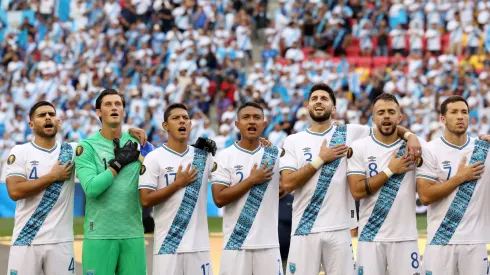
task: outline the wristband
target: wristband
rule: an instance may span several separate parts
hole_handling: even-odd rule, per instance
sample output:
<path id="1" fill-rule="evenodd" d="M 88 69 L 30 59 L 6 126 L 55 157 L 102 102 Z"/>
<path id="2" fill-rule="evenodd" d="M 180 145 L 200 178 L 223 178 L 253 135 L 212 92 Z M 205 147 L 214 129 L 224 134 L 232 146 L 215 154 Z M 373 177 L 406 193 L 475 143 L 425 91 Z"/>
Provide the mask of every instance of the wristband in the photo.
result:
<path id="1" fill-rule="evenodd" d="M 317 156 L 315 157 L 314 157 L 310 163 L 313 167 L 317 170 L 325 163 L 321 157 Z"/>
<path id="2" fill-rule="evenodd" d="M 109 167 L 113 168 L 116 172 L 116 173 L 120 174 L 119 173 L 122 168 L 122 165 L 114 159 L 113 159 L 108 162 L 109 166 Z"/>
<path id="3" fill-rule="evenodd" d="M 389 168 L 385 168 L 383 171 L 387 176 L 389 179 L 393 174 L 393 173 Z"/>
<path id="4" fill-rule="evenodd" d="M 404 135 L 404 139 L 407 140 L 408 140 L 408 137 L 414 133 L 408 132 L 407 131 Z"/>

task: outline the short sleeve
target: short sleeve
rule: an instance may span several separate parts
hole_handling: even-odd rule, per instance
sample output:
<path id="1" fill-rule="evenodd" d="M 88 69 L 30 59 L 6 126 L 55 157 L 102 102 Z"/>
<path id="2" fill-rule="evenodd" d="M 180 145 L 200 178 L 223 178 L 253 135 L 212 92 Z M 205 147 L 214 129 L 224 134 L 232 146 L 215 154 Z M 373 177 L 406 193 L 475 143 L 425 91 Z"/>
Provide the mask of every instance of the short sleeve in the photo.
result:
<path id="1" fill-rule="evenodd" d="M 348 149 L 347 158 L 347 176 L 355 174 L 360 175 L 365 175 L 366 170 L 364 165 L 363 160 L 364 159 L 362 149 L 363 147 L 360 142 L 354 142 L 350 148 Z"/>
<path id="2" fill-rule="evenodd" d="M 138 189 L 144 189 L 157 190 L 160 169 L 157 161 L 154 157 L 156 152 L 150 152 L 146 157 L 142 165 L 141 164 L 139 179 Z"/>
<path id="3" fill-rule="evenodd" d="M 416 178 L 422 178 L 434 181 L 439 181 L 437 174 L 437 160 L 436 158 L 429 148 L 423 146 L 422 151 L 422 156 L 417 162 L 416 174 Z"/>
<path id="4" fill-rule="evenodd" d="M 8 158 L 7 161 L 6 178 L 10 177 L 11 176 L 18 176 L 23 177 L 27 179 L 24 163 L 25 163 L 23 151 L 22 153 L 22 147 L 18 145 L 15 145 L 11 150 Z"/>
<path id="5" fill-rule="evenodd" d="M 353 138 L 350 140 L 355 141 L 361 139 L 368 136 L 371 136 L 373 132 L 373 128 L 365 125 L 353 124 L 348 124 L 347 127 L 347 133 Z"/>
<path id="6" fill-rule="evenodd" d="M 231 170 L 228 165 L 227 160 L 227 156 L 225 151 L 221 151 L 223 152 L 218 153 L 213 164 L 211 176 L 211 183 L 214 184 L 221 184 L 226 186 L 230 186 L 231 184 Z"/>
<path id="7" fill-rule="evenodd" d="M 297 171 L 299 168 L 299 166 L 295 152 L 295 149 L 292 141 L 290 137 L 287 137 L 284 142 L 282 150 L 280 152 L 280 157 L 279 161 L 280 167 L 280 171 L 284 170 L 288 170 Z"/>

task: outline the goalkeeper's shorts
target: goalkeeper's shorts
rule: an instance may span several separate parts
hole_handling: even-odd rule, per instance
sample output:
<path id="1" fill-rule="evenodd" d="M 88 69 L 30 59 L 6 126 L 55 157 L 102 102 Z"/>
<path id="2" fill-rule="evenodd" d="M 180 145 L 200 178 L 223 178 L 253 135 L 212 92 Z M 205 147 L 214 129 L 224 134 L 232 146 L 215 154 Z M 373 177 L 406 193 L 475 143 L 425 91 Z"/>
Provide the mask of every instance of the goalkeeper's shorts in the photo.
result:
<path id="1" fill-rule="evenodd" d="M 83 253 L 82 258 L 83 274 L 86 275 L 112 274 L 121 275 L 146 275 L 146 254 L 144 238 L 133 238 L 129 239 L 102 240 L 94 239 L 85 239 L 83 243 Z"/>

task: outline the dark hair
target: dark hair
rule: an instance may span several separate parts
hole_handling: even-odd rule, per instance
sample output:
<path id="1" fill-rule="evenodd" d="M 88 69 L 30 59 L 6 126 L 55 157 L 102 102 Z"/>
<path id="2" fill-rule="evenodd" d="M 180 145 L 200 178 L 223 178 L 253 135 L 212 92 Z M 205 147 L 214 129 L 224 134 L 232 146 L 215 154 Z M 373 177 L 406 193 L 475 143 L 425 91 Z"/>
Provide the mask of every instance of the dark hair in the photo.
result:
<path id="1" fill-rule="evenodd" d="M 326 91 L 329 95 L 331 100 L 332 100 L 334 106 L 336 106 L 336 99 L 334 93 L 334 92 L 330 86 L 328 84 L 324 83 L 320 83 L 316 84 L 311 88 L 309 93 L 308 96 L 308 101 L 309 101 L 313 93 L 318 90 L 322 90 Z"/>
<path id="2" fill-rule="evenodd" d="M 56 109 L 53 104 L 47 101 L 40 101 L 38 102 L 32 106 L 29 112 L 29 117 L 31 121 L 33 120 L 33 116 L 36 110 L 40 107 L 44 106 L 48 106 L 52 107 L 55 111 L 56 113 Z"/>
<path id="3" fill-rule="evenodd" d="M 185 105 L 184 105 L 180 103 L 175 103 L 168 106 L 164 113 L 164 122 L 168 122 L 168 119 L 172 110 L 177 109 L 184 109 L 185 111 L 189 111 L 188 110 Z"/>
<path id="4" fill-rule="evenodd" d="M 255 102 L 254 102 L 251 101 L 247 102 L 243 104 L 238 108 L 237 113 L 237 117 L 238 115 L 241 111 L 243 109 L 247 107 L 252 107 L 258 109 L 263 113 L 264 112 L 262 107 L 257 103 Z"/>
<path id="5" fill-rule="evenodd" d="M 457 95 L 453 95 L 444 100 L 442 104 L 441 103 L 440 111 L 441 115 L 445 116 L 447 111 L 447 105 L 451 103 L 460 102 L 460 101 L 465 103 L 468 109 L 469 109 L 469 106 L 466 100 L 461 96 Z"/>
<path id="6" fill-rule="evenodd" d="M 378 102 L 376 101 L 382 100 L 387 101 L 391 101 L 395 102 L 398 106 L 400 106 L 398 101 L 394 95 L 387 93 L 382 93 L 378 96 L 377 96 L 373 102 L 373 106 Z"/>
<path id="7" fill-rule="evenodd" d="M 102 101 L 105 96 L 110 95 L 119 95 L 121 98 L 124 109 L 125 107 L 125 101 L 124 96 L 114 89 L 106 89 L 101 92 L 96 100 L 96 104 L 95 108 L 98 109 L 102 108 L 101 107 Z"/>

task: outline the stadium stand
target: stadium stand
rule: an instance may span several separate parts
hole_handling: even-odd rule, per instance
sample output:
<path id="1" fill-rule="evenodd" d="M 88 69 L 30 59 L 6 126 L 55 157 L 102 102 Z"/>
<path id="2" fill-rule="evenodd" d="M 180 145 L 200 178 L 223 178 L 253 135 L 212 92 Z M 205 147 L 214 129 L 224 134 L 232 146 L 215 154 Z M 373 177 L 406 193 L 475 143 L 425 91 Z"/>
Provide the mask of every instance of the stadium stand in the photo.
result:
<path id="1" fill-rule="evenodd" d="M 490 1 L 396 0 L 350 1 L 316 0 L 303 1 L 279 0 L 279 9 L 268 9 L 268 1 L 240 0 L 227 1 L 193 0 L 117 0 L 25 1 L 9 0 L 0 9 L 0 135 L 0 156 L 5 157 L 10 148 L 31 138 L 26 113 L 35 100 L 45 99 L 55 103 L 63 123 L 60 139 L 78 141 L 92 134 L 100 126 L 94 111 L 95 96 L 105 87 L 114 87 L 124 94 L 127 104 L 127 126 L 132 125 L 146 129 L 152 143 L 159 145 L 166 141 L 165 133 L 160 127 L 165 107 L 174 102 L 185 102 L 191 111 L 194 126 L 192 140 L 202 135 L 215 138 L 220 148 L 228 147 L 238 136 L 233 123 L 235 106 L 249 100 L 260 102 L 267 111 L 268 128 L 264 134 L 279 146 L 287 134 L 304 130 L 308 125 L 304 99 L 314 82 L 328 82 L 337 92 L 337 111 L 334 118 L 342 123 L 370 123 L 370 102 L 383 91 L 395 94 L 400 100 L 404 115 L 403 125 L 427 140 L 440 135 L 443 128 L 437 117 L 438 106 L 448 95 L 462 94 L 471 105 L 471 134 L 489 133 L 490 95 L 488 91 L 490 58 Z M 254 46 L 264 48 L 258 55 L 253 56 Z"/>

